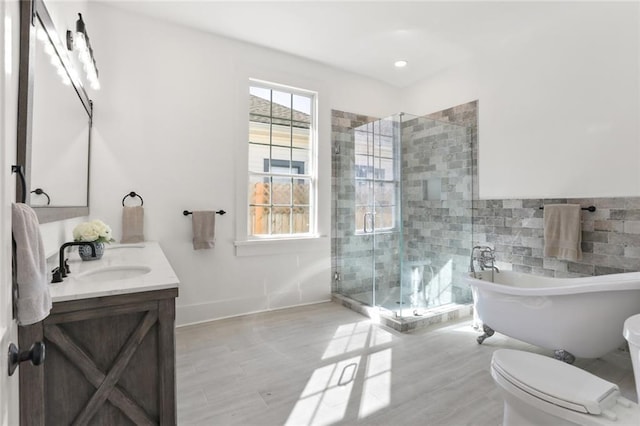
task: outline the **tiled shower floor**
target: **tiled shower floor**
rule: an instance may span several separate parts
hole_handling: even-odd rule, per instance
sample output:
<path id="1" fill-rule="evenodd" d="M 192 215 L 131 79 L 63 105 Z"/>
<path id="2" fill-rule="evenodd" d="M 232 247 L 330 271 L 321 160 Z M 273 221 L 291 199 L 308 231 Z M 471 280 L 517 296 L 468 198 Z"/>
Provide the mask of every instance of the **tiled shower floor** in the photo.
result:
<path id="1" fill-rule="evenodd" d="M 460 304 L 450 303 L 435 307 L 423 308 L 413 308 L 407 303 L 403 309 L 400 305 L 399 288 L 397 287 L 391 292 L 381 299 L 379 306 L 372 306 L 372 293 L 360 293 L 354 294 L 350 297 L 335 293 L 332 294 L 332 299 L 344 306 L 371 318 L 377 319 L 381 323 L 399 331 L 403 332 L 473 315 L 473 304 Z"/>

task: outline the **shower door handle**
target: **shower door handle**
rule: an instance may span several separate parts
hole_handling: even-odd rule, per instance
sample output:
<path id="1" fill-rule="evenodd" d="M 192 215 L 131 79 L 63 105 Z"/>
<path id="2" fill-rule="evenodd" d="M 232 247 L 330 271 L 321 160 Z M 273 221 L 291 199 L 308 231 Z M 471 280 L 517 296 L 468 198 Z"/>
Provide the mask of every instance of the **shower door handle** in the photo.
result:
<path id="1" fill-rule="evenodd" d="M 376 213 L 370 212 L 366 212 L 368 213 L 364 213 L 363 232 L 366 233 L 372 233 L 375 227 L 374 220 L 374 214 Z M 371 218 L 371 228 L 369 231 L 367 228 L 367 217 Z"/>

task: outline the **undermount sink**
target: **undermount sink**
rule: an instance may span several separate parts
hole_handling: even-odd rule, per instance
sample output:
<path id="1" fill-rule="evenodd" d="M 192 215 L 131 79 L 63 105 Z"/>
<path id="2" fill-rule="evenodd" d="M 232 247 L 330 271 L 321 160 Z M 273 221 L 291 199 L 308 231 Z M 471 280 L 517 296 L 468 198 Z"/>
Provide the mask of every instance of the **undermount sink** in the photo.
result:
<path id="1" fill-rule="evenodd" d="M 150 267 L 142 265 L 121 265 L 119 266 L 110 266 L 96 269 L 78 275 L 77 279 L 85 281 L 97 282 L 121 280 L 135 277 L 147 274 L 151 271 Z"/>
<path id="2" fill-rule="evenodd" d="M 129 244 L 125 244 L 109 245 L 108 247 L 104 247 L 109 250 L 128 249 L 137 248 L 135 249 L 145 248 L 145 244 L 141 243 L 133 243 Z"/>

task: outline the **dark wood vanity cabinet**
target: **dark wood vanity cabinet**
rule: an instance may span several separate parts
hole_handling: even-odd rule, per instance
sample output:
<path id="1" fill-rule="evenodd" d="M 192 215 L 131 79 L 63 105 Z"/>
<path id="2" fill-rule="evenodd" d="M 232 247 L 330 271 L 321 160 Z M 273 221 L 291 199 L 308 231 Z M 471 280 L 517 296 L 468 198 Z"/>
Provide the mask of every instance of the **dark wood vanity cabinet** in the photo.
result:
<path id="1" fill-rule="evenodd" d="M 34 366 L 27 362 L 20 365 L 20 416 L 22 425 L 112 425 L 149 424 L 176 425 L 175 372 L 175 299 L 178 293 L 177 287 L 159 290 L 54 303 L 50 316 L 40 323 L 19 328 L 20 348 L 29 348 L 34 342 L 45 341 L 46 357 L 42 365 Z"/>

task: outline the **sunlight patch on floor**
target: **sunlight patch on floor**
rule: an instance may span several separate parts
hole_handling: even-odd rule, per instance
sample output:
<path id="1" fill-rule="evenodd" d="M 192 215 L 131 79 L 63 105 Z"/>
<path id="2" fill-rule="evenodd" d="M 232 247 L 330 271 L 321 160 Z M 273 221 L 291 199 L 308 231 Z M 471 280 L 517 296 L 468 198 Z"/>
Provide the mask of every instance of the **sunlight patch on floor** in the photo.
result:
<path id="1" fill-rule="evenodd" d="M 388 332 L 372 326 L 371 321 L 360 321 L 360 322 L 342 325 L 338 327 L 331 341 L 327 347 L 322 357 L 323 360 L 371 347 L 383 344 L 390 343 L 392 339 L 392 335 Z"/>
<path id="2" fill-rule="evenodd" d="M 355 376 L 359 367 L 361 356 L 347 359 L 316 369 L 313 373 L 295 406 L 288 418 L 286 425 L 327 425 L 341 420 L 344 416 L 355 381 Z"/>
<path id="3" fill-rule="evenodd" d="M 477 329 L 473 327 L 471 322 L 465 322 L 465 323 L 450 327 L 447 327 L 446 330 L 447 332 L 451 331 L 451 332 L 471 334 L 478 336 L 482 334 L 483 333 L 481 327 Z"/>
<path id="4" fill-rule="evenodd" d="M 368 358 L 358 418 L 362 419 L 388 406 L 391 401 L 391 380 L 392 352 L 390 348 L 371 354 Z"/>
<path id="5" fill-rule="evenodd" d="M 353 412 L 357 412 L 359 419 L 366 417 L 388 406 L 391 401 L 391 382 L 392 350 L 389 346 L 393 341 L 393 335 L 368 321 L 340 325 L 336 330 L 321 359 L 330 363 L 317 369 L 313 372 L 287 420 L 286 425 L 329 425 L 343 420 L 350 404 L 359 404 Z"/>

